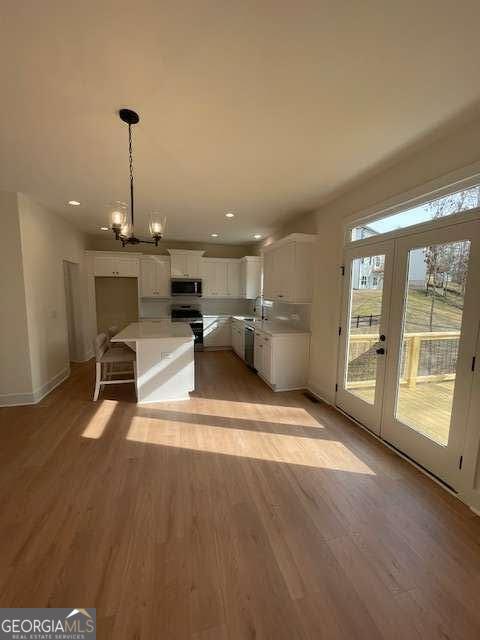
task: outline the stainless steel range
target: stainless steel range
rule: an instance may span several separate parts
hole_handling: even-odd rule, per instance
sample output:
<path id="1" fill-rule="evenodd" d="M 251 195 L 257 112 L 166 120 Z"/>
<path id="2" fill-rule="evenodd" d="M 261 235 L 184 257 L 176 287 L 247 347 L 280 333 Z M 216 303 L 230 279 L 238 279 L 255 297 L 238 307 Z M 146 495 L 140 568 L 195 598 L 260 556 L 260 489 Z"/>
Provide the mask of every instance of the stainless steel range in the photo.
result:
<path id="1" fill-rule="evenodd" d="M 194 335 L 194 346 L 195 350 L 203 350 L 203 317 L 201 312 L 198 308 L 191 305 L 179 305 L 171 307 L 171 322 L 182 322 L 189 323 Z"/>

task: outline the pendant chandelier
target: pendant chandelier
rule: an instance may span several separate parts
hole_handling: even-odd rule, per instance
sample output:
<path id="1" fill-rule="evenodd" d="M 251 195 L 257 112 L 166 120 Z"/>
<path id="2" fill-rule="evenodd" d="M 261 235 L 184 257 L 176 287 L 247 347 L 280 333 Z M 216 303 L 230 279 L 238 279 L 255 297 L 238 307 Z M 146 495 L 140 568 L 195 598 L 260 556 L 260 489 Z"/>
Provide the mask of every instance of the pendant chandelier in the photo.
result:
<path id="1" fill-rule="evenodd" d="M 137 238 L 135 234 L 134 223 L 134 182 L 132 140 L 132 126 L 137 124 L 140 119 L 137 113 L 129 109 L 121 109 L 119 112 L 120 119 L 128 125 L 129 166 L 130 184 L 130 209 L 129 213 L 125 204 L 117 202 L 110 212 L 110 225 L 116 239 L 121 241 L 123 248 L 127 245 L 136 245 L 140 243 L 145 243 L 158 245 L 159 240 L 161 240 L 165 232 L 166 218 L 157 212 L 152 212 L 150 216 L 149 229 L 152 240 L 146 240 Z"/>

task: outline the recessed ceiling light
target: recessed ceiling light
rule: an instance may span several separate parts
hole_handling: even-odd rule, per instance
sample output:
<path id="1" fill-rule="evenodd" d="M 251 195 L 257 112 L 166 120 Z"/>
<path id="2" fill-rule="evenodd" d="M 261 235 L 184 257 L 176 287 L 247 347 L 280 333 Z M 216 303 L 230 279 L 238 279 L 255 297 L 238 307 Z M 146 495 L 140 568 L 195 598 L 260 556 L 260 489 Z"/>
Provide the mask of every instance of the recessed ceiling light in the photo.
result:
<path id="1" fill-rule="evenodd" d="M 74 200 L 70 200 L 69 202 L 68 200 L 68 205 L 75 206 L 79 206 L 81 203 L 78 201 Z"/>
<path id="2" fill-rule="evenodd" d="M 235 215 L 234 213 L 230 212 L 229 212 L 225 214 L 225 217 L 229 218 L 233 218 Z"/>
<path id="3" fill-rule="evenodd" d="M 109 231 L 109 227 L 103 226 L 99 228 L 103 231 Z"/>
<path id="4" fill-rule="evenodd" d="M 217 233 L 213 233 L 209 235 L 211 235 L 211 237 L 217 238 L 219 234 Z"/>
<path id="5" fill-rule="evenodd" d="M 261 239 L 262 235 L 260 234 L 254 234 L 254 238 L 257 239 Z"/>

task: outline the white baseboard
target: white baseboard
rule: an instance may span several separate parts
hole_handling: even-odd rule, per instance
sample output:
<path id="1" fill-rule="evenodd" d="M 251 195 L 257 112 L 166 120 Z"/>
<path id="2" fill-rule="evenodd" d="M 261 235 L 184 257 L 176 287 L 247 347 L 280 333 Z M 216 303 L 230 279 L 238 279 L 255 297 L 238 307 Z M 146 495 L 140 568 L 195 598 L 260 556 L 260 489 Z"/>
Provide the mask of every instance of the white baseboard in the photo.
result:
<path id="1" fill-rule="evenodd" d="M 43 385 L 30 393 L 12 394 L 6 394 L 0 395 L 0 407 L 8 407 L 28 405 L 33 405 L 39 402 L 54 389 L 70 376 L 70 368 L 66 367 Z"/>
<path id="2" fill-rule="evenodd" d="M 332 402 L 328 400 L 320 393 L 314 388 L 310 385 L 305 388 L 312 394 L 312 395 L 320 401 L 330 406 L 335 406 Z"/>
<path id="3" fill-rule="evenodd" d="M 0 394 L 0 407 L 10 407 L 28 405 L 35 404 L 34 398 L 34 394 L 30 392 L 25 393 L 11 394 Z"/>
<path id="4" fill-rule="evenodd" d="M 85 354 L 84 355 L 82 358 L 76 359 L 72 359 L 71 362 L 78 363 L 83 363 L 87 362 L 93 358 L 94 357 L 94 353 L 93 350 L 91 350 Z"/>

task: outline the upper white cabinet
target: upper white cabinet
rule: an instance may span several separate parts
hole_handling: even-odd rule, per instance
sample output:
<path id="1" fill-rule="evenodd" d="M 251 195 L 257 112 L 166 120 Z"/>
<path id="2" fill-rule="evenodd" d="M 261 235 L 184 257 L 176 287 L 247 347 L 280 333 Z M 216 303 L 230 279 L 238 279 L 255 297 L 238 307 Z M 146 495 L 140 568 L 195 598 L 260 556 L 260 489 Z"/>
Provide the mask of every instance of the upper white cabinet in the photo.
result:
<path id="1" fill-rule="evenodd" d="M 265 299 L 283 301 L 291 303 L 307 303 L 312 301 L 313 289 L 313 260 L 315 236 L 306 234 L 293 234 L 277 242 L 270 245 L 263 250 L 264 259 L 263 266 L 264 271 L 263 294 Z"/>
<path id="2" fill-rule="evenodd" d="M 255 256 L 244 256 L 240 262 L 240 294 L 242 298 L 251 299 L 255 299 L 261 295 L 262 287 L 262 258 Z"/>
<path id="3" fill-rule="evenodd" d="M 241 298 L 240 271 L 240 260 L 236 259 L 204 258 L 202 260 L 202 273 L 201 271 L 202 283 L 203 297 Z"/>
<path id="4" fill-rule="evenodd" d="M 196 251 L 184 250 L 168 249 L 171 257 L 171 278 L 201 278 L 201 258 L 204 252 L 205 251 Z"/>
<path id="5" fill-rule="evenodd" d="M 165 298 L 170 297 L 170 260 L 169 256 L 155 255 L 141 257 L 140 264 L 140 296 L 146 298 Z"/>
<path id="6" fill-rule="evenodd" d="M 235 298 L 240 298 L 241 294 L 241 285 L 240 278 L 241 268 L 241 264 L 239 260 L 229 260 L 227 263 L 227 296 Z"/>
<path id="7" fill-rule="evenodd" d="M 139 261 L 138 256 L 131 256 L 127 254 L 121 254 L 102 252 L 93 255 L 93 275 L 100 277 L 139 277 Z"/>

